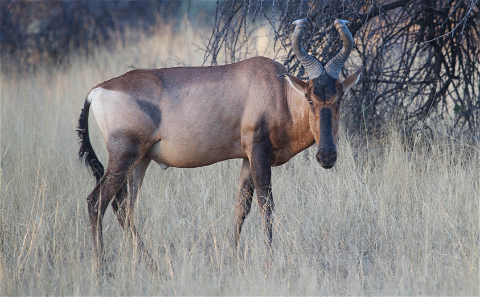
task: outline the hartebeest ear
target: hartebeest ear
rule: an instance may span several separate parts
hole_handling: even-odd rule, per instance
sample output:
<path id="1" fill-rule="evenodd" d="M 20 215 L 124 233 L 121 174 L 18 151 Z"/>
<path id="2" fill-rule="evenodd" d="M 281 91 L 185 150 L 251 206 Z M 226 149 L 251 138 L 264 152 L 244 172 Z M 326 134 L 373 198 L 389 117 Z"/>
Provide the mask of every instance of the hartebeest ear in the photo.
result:
<path id="1" fill-rule="evenodd" d="M 361 72 L 362 74 L 363 69 L 363 65 L 362 65 L 353 73 L 348 76 L 344 81 L 340 83 L 342 87 L 342 93 L 345 94 L 349 91 L 351 87 L 353 87 L 359 80 Z"/>
<path id="2" fill-rule="evenodd" d="M 304 96 L 307 94 L 308 88 L 308 83 L 307 83 L 296 77 L 288 73 L 287 73 L 282 76 L 288 81 L 289 85 L 302 95 Z"/>

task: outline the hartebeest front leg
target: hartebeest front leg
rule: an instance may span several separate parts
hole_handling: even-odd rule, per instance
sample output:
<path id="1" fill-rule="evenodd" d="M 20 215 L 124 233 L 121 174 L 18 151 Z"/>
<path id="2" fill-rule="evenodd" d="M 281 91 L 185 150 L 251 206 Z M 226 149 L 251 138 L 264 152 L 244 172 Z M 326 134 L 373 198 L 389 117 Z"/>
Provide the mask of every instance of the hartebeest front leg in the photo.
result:
<path id="1" fill-rule="evenodd" d="M 268 138 L 259 143 L 253 143 L 250 159 L 250 164 L 252 177 L 257 195 L 265 235 L 264 240 L 269 252 L 271 252 L 272 240 L 272 226 L 274 205 L 271 187 L 271 157 L 272 147 L 269 139 Z"/>
<path id="2" fill-rule="evenodd" d="M 238 246 L 241 230 L 246 217 L 249 214 L 251 207 L 254 189 L 254 185 L 251 172 L 250 163 L 248 159 L 244 159 L 242 165 L 240 174 L 239 187 L 235 208 L 234 231 L 233 237 L 234 247 L 237 248 Z"/>

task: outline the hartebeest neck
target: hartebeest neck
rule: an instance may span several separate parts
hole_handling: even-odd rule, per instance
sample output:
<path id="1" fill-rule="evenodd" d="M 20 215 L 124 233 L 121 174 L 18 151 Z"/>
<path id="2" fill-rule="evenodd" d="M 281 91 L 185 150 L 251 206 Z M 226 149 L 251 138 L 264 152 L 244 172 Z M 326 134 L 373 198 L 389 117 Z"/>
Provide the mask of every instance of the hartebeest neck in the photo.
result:
<path id="1" fill-rule="evenodd" d="M 315 139 L 310 127 L 309 117 L 310 111 L 310 107 L 307 99 L 287 84 L 286 86 L 287 102 L 289 106 L 290 113 L 292 124 L 288 129 L 291 130 L 287 132 L 289 135 L 291 143 L 291 151 L 294 155 L 306 149 L 315 143 Z"/>

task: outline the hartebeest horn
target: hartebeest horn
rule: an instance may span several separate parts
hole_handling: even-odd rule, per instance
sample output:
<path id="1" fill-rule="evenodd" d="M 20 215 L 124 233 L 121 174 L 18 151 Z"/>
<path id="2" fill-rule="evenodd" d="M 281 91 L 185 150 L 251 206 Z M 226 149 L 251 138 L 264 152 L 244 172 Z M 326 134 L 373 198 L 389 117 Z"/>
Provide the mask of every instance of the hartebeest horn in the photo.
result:
<path id="1" fill-rule="evenodd" d="M 351 33 L 346 26 L 349 22 L 345 20 L 336 19 L 334 23 L 335 27 L 340 34 L 343 41 L 343 47 L 341 51 L 325 65 L 325 70 L 327 74 L 333 78 L 337 79 L 339 78 L 339 74 L 342 68 L 349 56 L 353 48 L 353 38 Z"/>
<path id="2" fill-rule="evenodd" d="M 309 77 L 309 79 L 313 79 L 319 77 L 324 71 L 324 70 L 320 62 L 313 57 L 308 54 L 301 46 L 301 41 L 305 34 L 307 28 L 306 23 L 308 22 L 304 19 L 300 19 L 293 22 L 292 24 L 296 24 L 292 37 L 292 47 L 295 54 L 297 58 L 304 67 Z"/>

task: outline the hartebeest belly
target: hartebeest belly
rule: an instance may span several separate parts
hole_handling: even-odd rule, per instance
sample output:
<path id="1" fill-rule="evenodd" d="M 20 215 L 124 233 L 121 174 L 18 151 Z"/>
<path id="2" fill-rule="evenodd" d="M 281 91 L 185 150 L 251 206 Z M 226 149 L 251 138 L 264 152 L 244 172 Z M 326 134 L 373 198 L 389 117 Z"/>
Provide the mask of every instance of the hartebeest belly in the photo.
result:
<path id="1" fill-rule="evenodd" d="M 122 227 L 130 229 L 141 251 L 145 250 L 133 224 L 133 208 L 147 168 L 153 159 L 163 167 L 179 167 L 188 168 L 204 166 L 228 159 L 239 158 L 243 159 L 236 205 L 233 240 L 236 247 L 245 217 L 249 213 L 254 189 L 257 194 L 268 248 L 272 242 L 272 218 L 274 205 L 271 188 L 271 167 L 285 163 L 298 153 L 316 142 L 318 146 L 316 157 L 321 166 L 331 169 L 337 158 L 336 145 L 341 97 L 359 80 L 361 68 L 340 83 L 338 73 L 352 46 L 353 40 L 344 22 L 338 20 L 335 24 L 344 42 L 344 49 L 323 68 L 319 62 L 301 49 L 299 40 L 303 36 L 306 26 L 304 20 L 296 22 L 293 41 L 294 51 L 311 77 L 308 83 L 290 75 L 282 65 L 268 58 L 259 57 L 228 65 L 205 67 L 186 67 L 150 70 L 135 70 L 97 85 L 88 93 L 79 121 L 78 133 L 82 140 L 79 154 L 92 169 L 97 180 L 97 184 L 87 199 L 95 252 L 99 260 L 103 261 L 102 218 L 110 201 Z M 88 132 L 88 117 L 90 104 L 105 141 L 109 156 L 106 171 L 99 161 L 91 145 Z"/>

